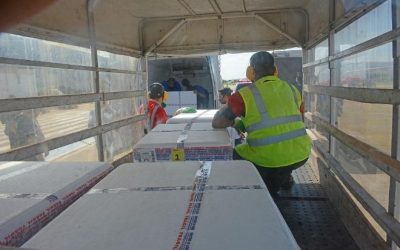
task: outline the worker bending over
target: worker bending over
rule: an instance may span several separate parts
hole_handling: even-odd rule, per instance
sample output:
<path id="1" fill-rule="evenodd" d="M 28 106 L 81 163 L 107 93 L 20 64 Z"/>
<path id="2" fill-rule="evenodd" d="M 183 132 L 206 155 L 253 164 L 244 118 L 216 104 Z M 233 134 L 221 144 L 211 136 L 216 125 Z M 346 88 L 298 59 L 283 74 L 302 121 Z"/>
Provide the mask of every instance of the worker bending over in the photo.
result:
<path id="1" fill-rule="evenodd" d="M 212 124 L 214 128 L 224 128 L 234 125 L 235 117 L 241 117 L 241 127 L 247 131 L 247 142 L 236 146 L 234 152 L 233 158 L 248 160 L 254 164 L 262 177 L 271 194 L 274 198 L 278 198 L 278 192 L 283 182 L 288 179 L 293 170 L 305 164 L 309 156 L 311 148 L 311 141 L 307 135 L 300 111 L 302 104 L 301 96 L 298 90 L 292 85 L 274 76 L 276 70 L 273 57 L 270 53 L 262 51 L 254 54 L 250 59 L 250 65 L 247 71 L 247 76 L 253 83 L 241 89 L 230 97 L 227 105 L 223 106 L 215 115 Z"/>

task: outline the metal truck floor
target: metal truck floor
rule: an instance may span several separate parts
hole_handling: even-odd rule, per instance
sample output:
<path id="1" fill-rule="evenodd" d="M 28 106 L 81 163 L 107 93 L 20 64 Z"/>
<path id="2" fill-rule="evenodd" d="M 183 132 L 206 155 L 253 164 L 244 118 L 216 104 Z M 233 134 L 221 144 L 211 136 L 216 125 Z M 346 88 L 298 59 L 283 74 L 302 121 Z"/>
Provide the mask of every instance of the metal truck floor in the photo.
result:
<path id="1" fill-rule="evenodd" d="M 351 250 L 355 249 L 359 249 L 331 205 L 317 177 L 310 166 L 307 164 L 292 173 L 295 183 L 290 190 L 280 190 L 280 197 L 276 203 L 291 230 L 301 249 L 306 250 L 326 250 L 347 249 Z"/>

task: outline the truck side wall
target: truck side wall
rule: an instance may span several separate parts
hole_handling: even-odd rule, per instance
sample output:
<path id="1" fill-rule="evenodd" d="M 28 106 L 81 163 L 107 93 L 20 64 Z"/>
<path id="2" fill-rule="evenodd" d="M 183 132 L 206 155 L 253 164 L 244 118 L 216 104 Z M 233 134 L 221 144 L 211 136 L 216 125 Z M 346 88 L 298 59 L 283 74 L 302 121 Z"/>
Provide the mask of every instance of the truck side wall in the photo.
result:
<path id="1" fill-rule="evenodd" d="M 359 207 L 357 207 L 354 201 L 351 197 L 348 190 L 343 185 L 335 174 L 331 171 L 326 162 L 313 150 L 310 160 L 310 164 L 316 173 L 319 173 L 320 183 L 324 188 L 329 198 L 331 203 L 340 217 L 345 226 L 359 247 L 366 250 L 383 249 L 387 248 L 385 241 L 377 234 L 363 214 Z"/>

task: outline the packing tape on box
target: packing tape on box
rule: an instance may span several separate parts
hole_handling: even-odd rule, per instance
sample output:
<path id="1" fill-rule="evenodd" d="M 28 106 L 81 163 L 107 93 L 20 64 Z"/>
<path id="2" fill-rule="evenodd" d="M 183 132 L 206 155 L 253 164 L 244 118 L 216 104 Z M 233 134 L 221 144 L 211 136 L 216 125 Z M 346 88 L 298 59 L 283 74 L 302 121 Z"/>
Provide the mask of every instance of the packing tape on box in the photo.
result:
<path id="1" fill-rule="evenodd" d="M 184 149 L 184 145 L 185 141 L 188 137 L 188 131 L 191 129 L 192 125 L 196 120 L 196 119 L 208 111 L 206 110 L 197 115 L 193 118 L 186 124 L 184 128 L 181 132 L 179 136 L 178 136 L 176 149 L 172 149 L 171 152 L 170 159 L 173 161 L 182 161 L 186 160 L 185 152 Z"/>
<path id="2" fill-rule="evenodd" d="M 129 192 L 141 192 L 164 191 L 172 191 L 187 190 L 191 190 L 193 186 L 167 186 L 163 187 L 145 187 L 123 188 L 97 189 L 92 189 L 87 193 L 88 195 L 93 194 L 109 194 Z M 54 199 L 55 197 L 48 193 L 0 193 L 0 200 L 3 199 Z M 213 186 L 206 186 L 204 190 L 258 190 L 264 188 L 260 185 L 217 185 Z"/>
<path id="3" fill-rule="evenodd" d="M 192 190 L 193 186 L 167 186 L 163 187 L 143 187 L 125 188 L 121 188 L 99 189 L 91 189 L 87 194 L 87 195 L 96 194 L 112 194 L 130 192 L 142 192 L 165 191 L 169 191 Z M 265 189 L 263 186 L 259 185 L 217 185 L 215 186 L 207 186 L 206 185 L 205 190 L 254 190 Z M 0 200 L 1 198 L 1 193 L 0 195 Z"/>
<path id="4" fill-rule="evenodd" d="M 189 249 L 191 244 L 191 240 L 192 240 L 195 229 L 197 223 L 202 201 L 204 197 L 205 192 L 205 188 L 208 180 L 211 173 L 212 163 L 211 161 L 205 161 L 207 162 L 202 162 L 202 164 L 196 172 L 195 178 L 190 198 L 180 230 L 178 234 L 177 238 L 173 247 L 174 250 L 181 249 Z"/>

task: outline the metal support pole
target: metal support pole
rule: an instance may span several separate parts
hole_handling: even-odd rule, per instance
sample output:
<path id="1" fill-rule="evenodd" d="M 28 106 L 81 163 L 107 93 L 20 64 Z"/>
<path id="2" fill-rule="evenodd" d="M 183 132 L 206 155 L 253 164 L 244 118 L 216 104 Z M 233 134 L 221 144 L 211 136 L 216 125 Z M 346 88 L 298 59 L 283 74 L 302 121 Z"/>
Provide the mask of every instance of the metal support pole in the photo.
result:
<path id="1" fill-rule="evenodd" d="M 92 66 L 98 68 L 97 46 L 96 41 L 95 25 L 94 18 L 94 6 L 97 0 L 87 0 L 87 6 L 86 4 L 87 12 L 87 22 L 89 35 L 89 39 L 91 51 L 91 56 Z M 104 154 L 104 148 L 102 134 L 98 134 L 97 137 L 97 143 L 98 157 L 99 161 L 105 161 Z M 98 126 L 102 125 L 101 108 L 101 102 L 96 100 L 95 104 L 96 124 Z M 100 89 L 99 72 L 95 71 L 93 75 L 95 87 L 95 93 L 100 93 Z"/>
<path id="2" fill-rule="evenodd" d="M 309 51 L 308 51 L 305 49 L 303 49 L 302 52 L 302 60 L 303 66 L 302 70 L 303 74 L 303 81 L 302 90 L 303 102 L 306 99 L 304 94 L 306 93 L 304 86 L 305 85 L 309 84 L 308 79 L 307 73 L 306 70 L 308 70 L 304 67 L 304 63 L 305 64 L 310 61 L 309 55 Z M 307 111 L 308 106 L 305 102 L 304 104 Z M 309 99 L 309 95 L 308 97 L 307 95 L 307 99 Z M 306 100 L 307 102 L 309 101 L 307 100 Z M 308 93 L 306 94 L 308 95 Z"/>
<path id="3" fill-rule="evenodd" d="M 192 9 L 190 5 L 183 0 L 177 0 L 181 6 L 185 8 L 189 13 L 190 14 L 192 15 L 196 15 L 196 12 Z"/>
<path id="4" fill-rule="evenodd" d="M 391 157 L 398 160 L 398 150 L 399 138 L 398 140 L 399 132 L 399 104 L 393 105 L 392 118 L 392 128 L 391 153 Z M 393 61 L 393 89 L 399 89 L 400 85 L 399 80 L 400 82 L 400 40 L 396 39 L 392 41 Z M 392 177 L 390 177 L 389 194 L 388 210 L 388 214 L 395 216 L 396 198 L 396 180 Z M 392 30 L 393 30 L 399 27 L 400 19 L 399 21 L 400 15 L 399 11 L 397 7 L 400 7 L 400 0 L 391 0 L 392 6 Z M 395 244 L 388 235 L 386 241 L 389 247 L 395 248 Z"/>
<path id="5" fill-rule="evenodd" d="M 329 26 L 328 47 L 329 55 L 328 53 L 328 58 L 334 55 L 335 52 L 334 33 L 333 27 Z M 329 84 L 331 87 L 334 86 L 335 81 L 337 80 L 335 75 L 336 71 L 335 66 L 334 67 L 335 62 L 329 60 L 328 62 L 330 75 L 330 79 Z M 335 8 L 336 1 L 334 0 L 330 0 L 329 5 L 329 22 L 330 24 L 334 23 L 336 17 Z M 334 102 L 333 98 L 329 95 L 329 101 L 330 99 L 329 106 L 330 114 L 330 118 L 329 122 L 334 126 Z M 332 135 L 329 134 L 328 137 L 328 151 L 331 155 L 333 152 L 332 153 L 333 144 Z"/>
<path id="6" fill-rule="evenodd" d="M 224 29 L 223 31 L 224 27 L 224 20 L 220 18 L 218 18 L 218 23 L 217 34 L 219 47 L 219 51 L 222 52 L 224 45 L 223 47 Z"/>
<path id="7" fill-rule="evenodd" d="M 146 90 L 146 96 L 149 91 L 149 60 L 148 56 L 141 58 L 142 70 L 143 73 L 143 68 L 145 68 L 146 76 L 144 81 L 142 77 L 142 81 Z M 149 131 L 151 130 L 151 127 L 149 127 L 148 114 L 148 100 L 146 97 L 144 104 L 144 108 L 147 119 L 145 125 L 144 125 L 148 132 Z"/>
<path id="8" fill-rule="evenodd" d="M 187 21 L 188 20 L 184 19 L 179 22 L 171 29 L 161 38 L 150 47 L 145 53 L 146 57 L 155 49 L 159 46 L 170 36 L 185 24 Z"/>
<path id="9" fill-rule="evenodd" d="M 247 12 L 246 7 L 246 5 L 245 0 L 242 0 L 242 9 L 245 14 Z"/>
<path id="10" fill-rule="evenodd" d="M 210 5 L 211 5 L 214 10 L 218 15 L 222 15 L 223 14 L 221 9 L 216 1 L 217 0 L 209 0 Z"/>

